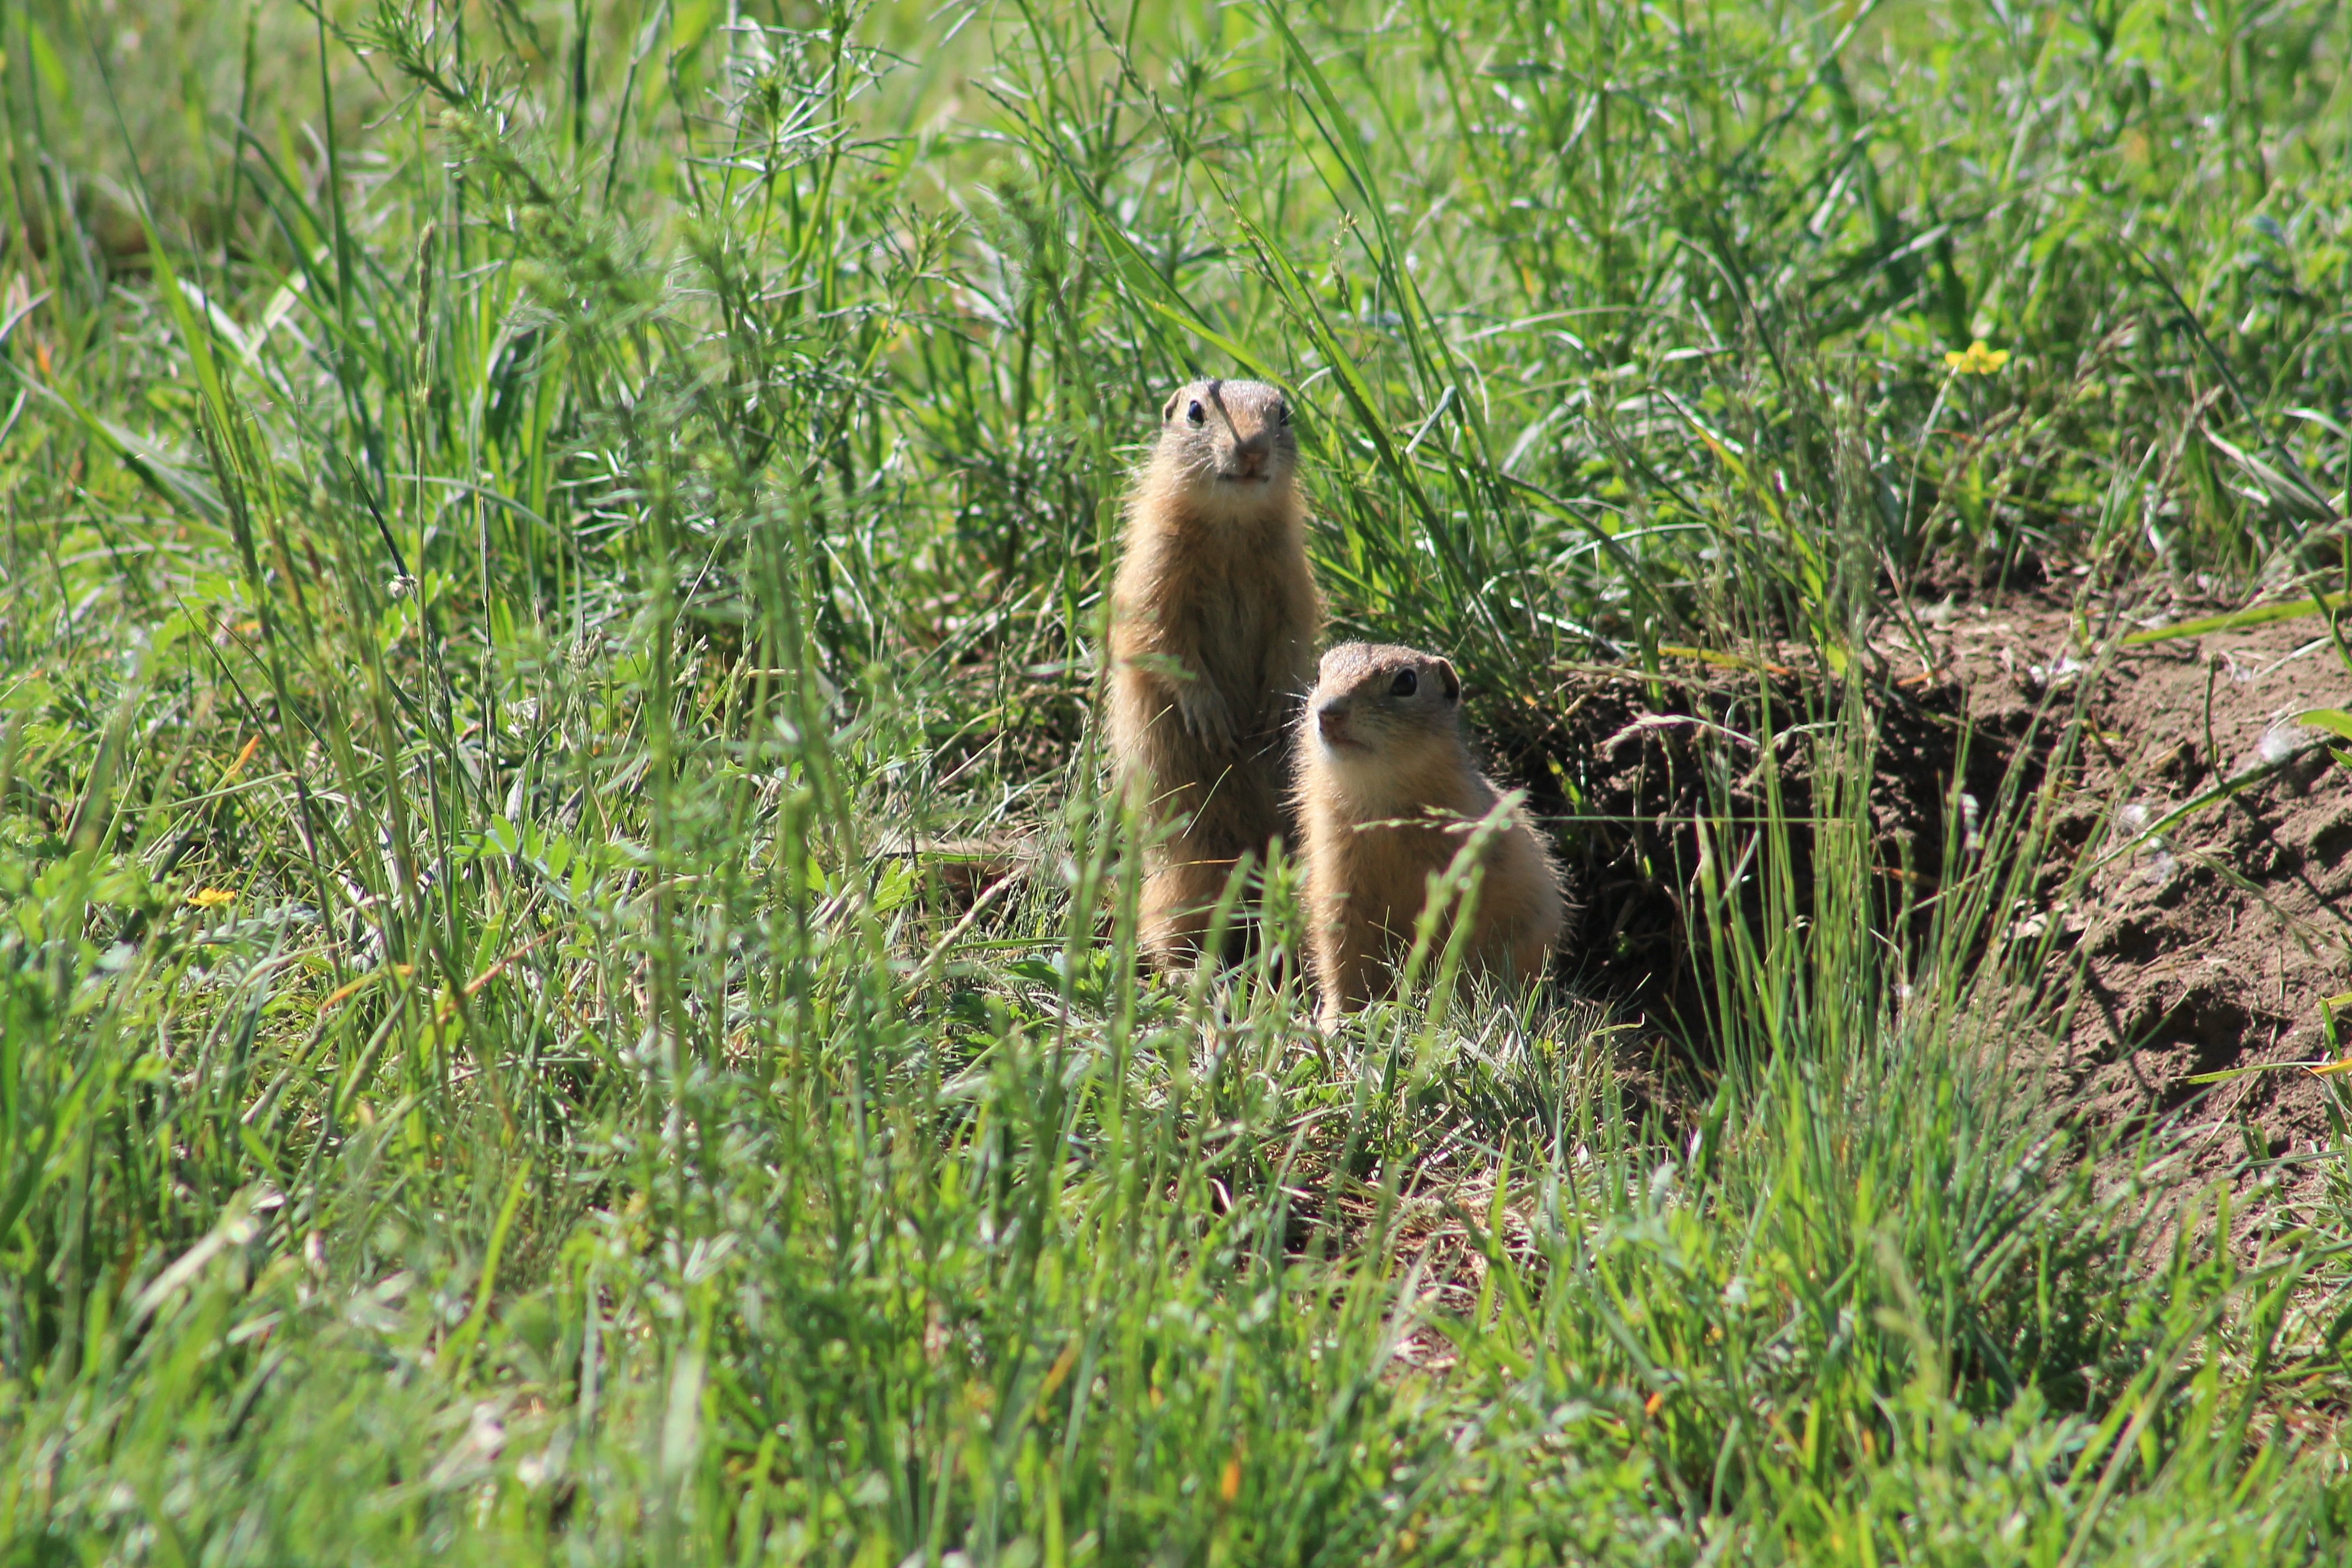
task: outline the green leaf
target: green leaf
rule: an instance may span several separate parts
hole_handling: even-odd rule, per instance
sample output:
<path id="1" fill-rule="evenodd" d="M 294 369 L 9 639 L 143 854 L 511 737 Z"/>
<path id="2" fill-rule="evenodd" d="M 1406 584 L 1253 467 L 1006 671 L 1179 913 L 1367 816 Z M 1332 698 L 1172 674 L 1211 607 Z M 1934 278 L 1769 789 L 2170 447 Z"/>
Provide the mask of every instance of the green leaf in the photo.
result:
<path id="1" fill-rule="evenodd" d="M 70 107 L 74 98 L 71 80 L 57 51 L 38 23 L 26 16 L 25 22 L 32 58 L 43 83 L 61 105 Z"/>
<path id="2" fill-rule="evenodd" d="M 2296 715 L 2297 722 L 2329 732 L 2344 739 L 2352 740 L 2352 713 L 2338 708 L 2305 710 Z"/>
<path id="3" fill-rule="evenodd" d="M 2121 638 L 2124 646 L 2141 646 L 2162 641 L 2189 638 L 2278 623 L 2337 611 L 2352 605 L 2352 591 L 2317 596 L 2305 600 L 2273 604 L 2163 627 L 2147 628 Z"/>
<path id="4" fill-rule="evenodd" d="M 2231 1081 L 2256 1074 L 2292 1070 L 2317 1071 L 2336 1068 L 2339 1064 L 2316 1061 L 2296 1061 L 2260 1064 L 2189 1076 L 2180 1081 L 2193 1085 L 2205 1086 Z"/>

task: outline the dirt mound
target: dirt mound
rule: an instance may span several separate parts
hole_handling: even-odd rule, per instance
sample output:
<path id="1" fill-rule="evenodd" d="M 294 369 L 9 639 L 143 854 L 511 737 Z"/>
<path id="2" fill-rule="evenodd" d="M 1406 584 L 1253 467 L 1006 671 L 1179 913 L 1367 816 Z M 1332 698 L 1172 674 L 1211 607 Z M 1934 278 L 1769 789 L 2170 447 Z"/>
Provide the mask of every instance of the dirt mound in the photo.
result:
<path id="1" fill-rule="evenodd" d="M 2321 999 L 2352 987 L 2352 774 L 2294 715 L 2352 701 L 2352 674 L 2319 616 L 2127 647 L 2138 620 L 2109 606 L 2077 606 L 2054 591 L 1979 603 L 1945 601 L 1889 618 L 1866 658 L 1877 752 L 1872 801 L 1878 897 L 1889 921 L 1899 919 L 1906 893 L 1936 888 L 1975 810 L 1990 811 L 2012 766 L 2011 790 L 2049 791 L 2053 831 L 2030 900 L 1988 938 L 2029 955 L 2049 933 L 2051 964 L 2082 966 L 2084 984 L 2052 1068 L 2056 1082 L 2110 1121 L 2174 1111 L 2198 1100 L 2200 1074 L 2327 1058 Z M 1782 819 L 1800 886 L 1810 874 L 1811 794 L 1802 738 L 1839 683 L 1793 654 L 1684 650 L 1681 672 L 1649 678 L 1595 668 L 1565 669 L 1544 713 L 1494 721 L 1500 765 L 1559 826 L 1582 908 L 1570 942 L 1586 984 L 1648 1015 L 1704 1054 L 1704 1032 L 1685 915 L 1697 862 L 1697 816 L 1727 805 L 1735 830 Z M 2212 1089 L 2193 1113 L 2234 1156 L 2244 1127 L 2273 1153 L 2326 1138 L 2326 1083 L 2306 1071 L 2251 1073 Z M 1777 751 L 1776 794 L 1757 764 L 1766 745 Z"/>
<path id="2" fill-rule="evenodd" d="M 2040 605 L 1955 615 L 1948 644 L 1979 706 L 2026 702 L 2032 684 L 2075 660 L 2090 663 L 2079 763 L 2064 781 L 2075 819 L 2105 826 L 2081 847 L 2095 868 L 2074 898 L 2052 897 L 2022 922 L 2056 921 L 2063 961 L 2084 964 L 2085 988 L 2054 1068 L 2101 1114 L 2121 1119 L 2181 1109 L 2201 1091 L 2191 1079 L 2229 1069 L 2330 1059 L 2322 1001 L 2352 986 L 2352 772 L 2331 758 L 2325 733 L 2295 721 L 2298 713 L 2352 701 L 2352 673 L 2320 616 L 2109 650 L 2103 659 L 2074 646 L 2066 616 Z M 2242 1127 L 2273 1154 L 2326 1140 L 2326 1083 L 2305 1070 L 2256 1072 L 2214 1087 L 2194 1113 L 2216 1141 L 2236 1145 Z"/>

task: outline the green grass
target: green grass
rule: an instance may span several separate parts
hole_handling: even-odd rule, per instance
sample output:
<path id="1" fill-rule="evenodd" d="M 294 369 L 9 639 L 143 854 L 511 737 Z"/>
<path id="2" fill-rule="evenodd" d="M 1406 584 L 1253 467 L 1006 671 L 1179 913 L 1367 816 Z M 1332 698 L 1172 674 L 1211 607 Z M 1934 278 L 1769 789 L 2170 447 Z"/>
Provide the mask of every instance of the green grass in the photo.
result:
<path id="1" fill-rule="evenodd" d="M 2161 1139 L 2103 1142 L 2020 1076 L 2063 995 L 1977 957 L 2045 849 L 2042 795 L 1989 804 L 1986 851 L 1918 919 L 1888 922 L 1872 894 L 1867 628 L 1902 595 L 2027 573 L 2234 598 L 2345 586 L 2352 412 L 2352 125 L 2340 5 L 1842 6 L 991 6 L 186 5 L 10 0 L 2 31 L 10 179 L 0 238 L 0 1524 L 10 1562 L 1254 1563 L 2260 1563 L 2334 1559 L 2352 1512 L 2333 1426 L 2346 1394 L 2341 1205 L 2239 1216 Z M 1138 980 L 1132 929 L 1138 829 L 1107 803 L 1090 717 L 1121 479 L 1168 384 L 1192 372 L 1265 374 L 1295 389 L 1334 627 L 1444 648 L 1494 727 L 1544 709 L 1564 668 L 1770 637 L 1811 651 L 1816 699 L 1742 721 L 1813 780 L 1809 881 L 1781 826 L 1717 826 L 1680 881 L 1712 988 L 1661 1104 L 1625 1087 L 1633 1037 L 1574 995 L 1391 1008 L 1326 1043 L 1279 954 L 1185 985 Z M 967 914 L 922 845 L 1018 842 L 1025 870 Z M 1712 800 L 1779 782 L 1727 745 L 1705 749 Z M 1990 375 L 1946 368 L 1975 339 L 2012 356 Z M 1277 869 L 1269 912 L 1295 942 L 1295 886 Z"/>

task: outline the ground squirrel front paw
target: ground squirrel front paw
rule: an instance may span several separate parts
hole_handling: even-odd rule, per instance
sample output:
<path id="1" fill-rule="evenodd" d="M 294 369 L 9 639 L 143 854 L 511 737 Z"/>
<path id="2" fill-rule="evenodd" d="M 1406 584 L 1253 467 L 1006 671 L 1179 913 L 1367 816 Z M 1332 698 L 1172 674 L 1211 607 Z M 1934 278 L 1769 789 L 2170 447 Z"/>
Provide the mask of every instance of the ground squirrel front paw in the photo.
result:
<path id="1" fill-rule="evenodd" d="M 1197 738 L 1213 746 L 1229 748 L 1234 743 L 1235 731 L 1229 707 L 1221 693 L 1205 680 L 1197 677 L 1180 682 L 1176 688 L 1177 709 L 1187 729 Z"/>

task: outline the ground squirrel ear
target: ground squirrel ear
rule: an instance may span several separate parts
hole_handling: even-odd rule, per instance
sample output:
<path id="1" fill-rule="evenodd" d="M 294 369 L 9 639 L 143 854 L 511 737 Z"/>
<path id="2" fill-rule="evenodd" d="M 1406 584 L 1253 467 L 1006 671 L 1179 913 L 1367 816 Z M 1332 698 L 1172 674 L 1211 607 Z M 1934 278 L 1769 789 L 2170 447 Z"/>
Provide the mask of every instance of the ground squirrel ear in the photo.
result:
<path id="1" fill-rule="evenodd" d="M 1183 388 L 1180 387 L 1171 393 L 1163 406 L 1162 415 L 1163 424 L 1173 419 L 1179 402 L 1183 395 Z"/>
<path id="2" fill-rule="evenodd" d="M 1449 702 L 1458 701 L 1461 692 L 1461 682 L 1454 668 L 1447 659 L 1440 658 L 1435 661 L 1436 669 L 1442 683 L 1445 699 Z"/>

